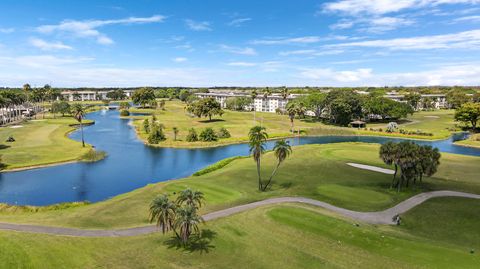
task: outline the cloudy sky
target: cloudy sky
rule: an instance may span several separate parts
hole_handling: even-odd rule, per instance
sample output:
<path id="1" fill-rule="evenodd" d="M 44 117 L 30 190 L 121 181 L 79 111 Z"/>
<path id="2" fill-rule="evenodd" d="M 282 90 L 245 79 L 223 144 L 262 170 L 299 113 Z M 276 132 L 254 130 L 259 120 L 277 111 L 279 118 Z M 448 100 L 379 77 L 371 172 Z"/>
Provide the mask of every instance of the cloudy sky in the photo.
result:
<path id="1" fill-rule="evenodd" d="M 185 1 L 38 1 L 2 0 L 0 6 L 0 86 L 20 86 L 25 83 L 39 86 L 48 83 L 56 87 L 104 86 L 307 86 L 480 85 L 480 0 L 335 0 L 325 1 L 261 0 L 215 1 L 211 0 Z"/>

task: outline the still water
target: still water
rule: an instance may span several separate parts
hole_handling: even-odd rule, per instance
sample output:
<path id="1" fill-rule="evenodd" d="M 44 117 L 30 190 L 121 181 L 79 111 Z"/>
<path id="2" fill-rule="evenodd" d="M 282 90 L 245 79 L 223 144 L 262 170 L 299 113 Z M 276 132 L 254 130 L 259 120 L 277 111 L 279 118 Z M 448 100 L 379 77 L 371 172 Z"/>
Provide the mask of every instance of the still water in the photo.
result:
<path id="1" fill-rule="evenodd" d="M 118 110 L 103 110 L 88 114 L 87 118 L 95 121 L 95 125 L 84 127 L 85 142 L 95 145 L 97 149 L 105 151 L 109 154 L 106 159 L 92 163 L 74 163 L 17 172 L 0 173 L 0 202 L 23 205 L 45 205 L 64 202 L 81 201 L 87 200 L 93 202 L 107 199 L 116 195 L 128 192 L 151 183 L 185 177 L 206 166 L 228 157 L 242 155 L 248 155 L 248 145 L 241 144 L 205 149 L 187 149 L 155 148 L 146 146 L 137 139 L 133 127 L 129 125 L 130 119 L 120 119 Z M 326 136 L 322 137 L 304 137 L 290 141 L 293 145 L 306 144 L 320 144 L 344 142 L 356 142 L 383 143 L 387 141 L 401 141 L 401 139 L 382 137 L 348 136 Z M 463 133 L 446 140 L 438 141 L 415 141 L 420 144 L 428 144 L 438 148 L 443 152 L 480 156 L 480 149 L 455 146 L 452 142 L 459 139 L 463 139 Z M 76 131 L 69 136 L 73 139 L 80 140 L 80 132 Z M 268 148 L 273 147 L 273 142 L 268 142 Z"/>

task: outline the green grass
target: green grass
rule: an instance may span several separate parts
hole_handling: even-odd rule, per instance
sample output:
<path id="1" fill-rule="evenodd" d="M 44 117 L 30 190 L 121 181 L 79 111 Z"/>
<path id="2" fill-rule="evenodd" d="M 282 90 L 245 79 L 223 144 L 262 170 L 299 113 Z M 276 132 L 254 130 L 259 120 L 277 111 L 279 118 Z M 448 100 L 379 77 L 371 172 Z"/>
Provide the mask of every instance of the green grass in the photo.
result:
<path id="1" fill-rule="evenodd" d="M 469 139 L 459 141 L 455 142 L 455 144 L 463 146 L 472 147 L 479 147 L 480 149 L 480 134 L 472 134 L 469 138 Z"/>
<path id="2" fill-rule="evenodd" d="M 438 173 L 432 178 L 425 178 L 423 187 L 398 193 L 388 189 L 392 176 L 347 166 L 347 161 L 386 167 L 378 157 L 379 145 L 358 143 L 340 143 L 324 145 L 309 145 L 294 147 L 292 156 L 283 163 L 274 180 L 272 190 L 263 193 L 258 191 L 255 164 L 251 158 L 235 160 L 223 168 L 200 176 L 164 182 L 150 185 L 102 202 L 60 210 L 33 213 L 20 210 L 16 213 L 13 207 L 0 212 L 0 221 L 45 224 L 59 226 L 91 228 L 128 227 L 143 225 L 148 223 L 148 204 L 159 193 L 172 194 L 188 187 L 205 192 L 206 206 L 201 213 L 208 212 L 263 199 L 282 196 L 304 196 L 324 201 L 342 207 L 354 210 L 369 211 L 388 208 L 409 197 L 423 191 L 448 189 L 480 193 L 480 181 L 478 177 L 480 170 L 479 162 L 480 158 L 474 157 L 443 153 Z M 265 177 L 269 175 L 275 163 L 272 153 L 267 153 L 262 162 L 262 172 Z"/>
<path id="3" fill-rule="evenodd" d="M 186 113 L 185 104 L 177 100 L 166 101 L 166 110 L 144 109 L 133 108 L 129 111 L 151 114 L 155 114 L 157 120 L 165 126 L 166 140 L 153 146 L 166 147 L 179 147 L 183 148 L 208 147 L 236 143 L 246 142 L 249 127 L 256 125 L 261 125 L 267 128 L 270 138 L 291 137 L 290 122 L 287 115 L 279 115 L 274 113 L 260 112 L 255 113 L 256 122 L 254 120 L 254 112 L 239 112 L 226 110 L 222 117 L 215 116 L 211 122 L 204 118 L 191 117 Z M 451 128 L 456 128 L 453 119 L 454 110 L 437 110 L 435 111 L 421 111 L 410 116 L 400 124 L 400 128 L 411 131 L 419 130 L 433 134 L 433 136 L 407 135 L 396 133 L 377 132 L 373 131 L 328 125 L 308 118 L 302 119 L 295 119 L 295 130 L 301 129 L 301 135 L 369 135 L 403 137 L 421 139 L 443 139 L 451 136 Z M 218 130 L 222 127 L 227 128 L 231 134 L 230 138 L 219 140 L 215 142 L 186 142 L 185 138 L 190 128 L 195 128 L 198 133 L 207 126 Z M 139 138 L 146 142 L 148 134 L 143 131 L 143 120 L 148 116 L 132 116 Z M 367 128 L 386 128 L 387 123 L 368 123 Z M 179 131 L 177 141 L 173 141 L 173 127 L 177 127 Z"/>
<path id="4" fill-rule="evenodd" d="M 408 116 L 406 120 L 402 121 L 399 125 L 399 129 L 402 129 L 410 131 L 415 131 L 419 130 L 423 132 L 432 133 L 434 136 L 406 135 L 395 133 L 375 132 L 360 130 L 357 132 L 360 134 L 381 135 L 386 136 L 395 136 L 422 139 L 444 139 L 449 137 L 453 130 L 461 131 L 462 130 L 455 125 L 457 124 L 454 120 L 454 110 L 435 110 L 433 111 L 420 111 Z M 387 123 L 369 123 L 366 128 L 373 128 L 377 129 L 381 127 L 384 131 L 387 127 Z"/>
<path id="5" fill-rule="evenodd" d="M 171 235 L 154 234 L 143 236 L 120 238 L 86 238 L 53 236 L 1 231 L 0 236 L 0 268 L 6 268 L 475 268 L 480 261 L 480 254 L 470 254 L 462 244 L 456 245 L 435 240 L 425 240 L 421 237 L 409 234 L 396 228 L 381 229 L 368 225 L 355 226 L 353 222 L 337 218 L 324 210 L 307 206 L 291 204 L 278 206 L 267 206 L 209 222 L 201 226 L 204 231 L 204 241 L 188 249 L 178 249 L 171 242 Z M 479 234 L 478 228 L 472 233 Z"/>
<path id="6" fill-rule="evenodd" d="M 480 200 L 454 197 L 447 198 L 438 198 L 432 199 L 420 205 L 402 216 L 403 225 L 399 226 L 404 230 L 411 234 L 434 240 L 438 240 L 447 243 L 465 246 L 466 251 L 473 249 L 480 254 Z"/>
<path id="7" fill-rule="evenodd" d="M 1 158 L 1 162 L 5 165 L 7 170 L 11 169 L 42 165 L 77 160 L 90 149 L 90 147 L 82 148 L 81 143 L 68 138 L 67 134 L 76 129 L 69 125 L 77 123 L 72 117 L 58 117 L 54 119 L 49 116 L 46 118 L 21 123 L 17 124 L 23 126 L 22 128 L 12 128 L 8 126 L 0 128 L 0 140 L 3 148 L 0 150 Z M 9 136 L 13 136 L 16 142 L 4 142 Z"/>

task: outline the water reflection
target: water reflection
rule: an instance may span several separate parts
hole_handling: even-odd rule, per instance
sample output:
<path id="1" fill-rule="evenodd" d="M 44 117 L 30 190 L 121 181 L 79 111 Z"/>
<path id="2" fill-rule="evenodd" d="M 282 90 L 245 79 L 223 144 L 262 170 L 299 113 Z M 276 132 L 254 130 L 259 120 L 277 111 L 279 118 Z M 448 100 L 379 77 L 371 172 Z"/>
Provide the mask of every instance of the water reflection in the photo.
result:
<path id="1" fill-rule="evenodd" d="M 84 128 L 85 138 L 87 142 L 95 145 L 98 149 L 106 151 L 108 155 L 106 159 L 93 163 L 75 163 L 18 172 L 0 173 L 0 202 L 16 204 L 45 205 L 55 203 L 87 200 L 94 202 L 106 199 L 116 195 L 134 190 L 150 183 L 184 177 L 206 166 L 228 157 L 249 154 L 248 144 L 241 144 L 205 149 L 179 149 L 147 147 L 140 141 L 136 137 L 133 127 L 129 125 L 130 119 L 120 119 L 117 110 L 105 110 L 88 114 L 87 118 L 95 120 L 96 124 Z M 327 136 L 325 137 L 306 137 L 291 139 L 292 145 L 307 144 L 318 144 L 344 142 L 356 142 L 383 143 L 387 141 L 401 141 L 401 139 L 381 137 Z M 427 144 L 437 147 L 442 151 L 469 155 L 480 156 L 480 149 L 455 146 L 451 142 L 464 138 L 465 134 L 458 134 L 449 139 L 440 141 L 415 141 L 420 144 Z M 72 139 L 80 140 L 80 132 L 75 132 L 70 135 Z M 273 147 L 273 140 L 267 143 L 268 150 Z"/>

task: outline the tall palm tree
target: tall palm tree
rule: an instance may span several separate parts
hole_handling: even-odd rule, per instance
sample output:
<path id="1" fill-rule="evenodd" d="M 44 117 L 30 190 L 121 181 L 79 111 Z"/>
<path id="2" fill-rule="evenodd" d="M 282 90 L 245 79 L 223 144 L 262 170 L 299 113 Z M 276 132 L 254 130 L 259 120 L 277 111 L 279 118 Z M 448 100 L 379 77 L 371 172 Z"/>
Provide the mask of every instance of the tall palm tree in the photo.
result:
<path id="1" fill-rule="evenodd" d="M 177 136 L 179 132 L 179 129 L 177 127 L 173 127 L 174 139 L 175 142 L 177 137 Z"/>
<path id="2" fill-rule="evenodd" d="M 189 206 L 178 208 L 176 212 L 177 214 L 175 222 L 175 227 L 179 232 L 179 236 L 183 243 L 186 244 L 191 234 L 194 233 L 200 234 L 200 230 L 198 226 L 199 223 L 203 222 L 203 219 L 198 215 L 195 207 Z"/>
<path id="3" fill-rule="evenodd" d="M 287 100 L 287 99 L 289 95 L 289 91 L 287 87 L 283 87 L 282 91 L 281 92 L 281 93 L 283 100 Z"/>
<path id="4" fill-rule="evenodd" d="M 254 125 L 256 122 L 256 113 L 255 100 L 258 95 L 257 91 L 256 90 L 255 88 L 251 93 L 250 95 L 251 95 L 253 107 L 254 117 Z"/>
<path id="5" fill-rule="evenodd" d="M 158 227 L 161 227 L 163 235 L 170 230 L 174 230 L 176 234 L 174 225 L 175 217 L 176 207 L 175 203 L 171 202 L 166 195 L 159 195 L 153 199 L 150 205 L 150 222 L 155 221 Z"/>
<path id="6" fill-rule="evenodd" d="M 204 195 L 202 192 L 188 188 L 180 192 L 176 200 L 177 204 L 181 205 L 184 203 L 188 206 L 190 206 L 196 209 L 200 208 L 204 199 Z"/>
<path id="7" fill-rule="evenodd" d="M 71 106 L 71 111 L 74 118 L 80 123 L 81 133 L 82 142 L 82 146 L 85 147 L 84 137 L 83 128 L 83 123 L 82 121 L 86 113 L 85 109 L 81 104 L 77 103 Z"/>
<path id="8" fill-rule="evenodd" d="M 393 142 L 389 141 L 384 144 L 381 145 L 379 153 L 380 157 L 383 161 L 384 163 L 388 165 L 392 165 L 393 164 L 395 168 L 395 170 L 390 188 L 393 188 L 396 180 L 396 176 L 398 171 L 398 166 L 396 158 L 398 149 L 397 144 Z"/>
<path id="9" fill-rule="evenodd" d="M 266 128 L 264 127 L 259 126 L 255 126 L 250 129 L 249 134 L 249 138 L 250 154 L 251 152 L 253 158 L 256 163 L 257 167 L 258 183 L 258 187 L 260 191 L 264 188 L 262 188 L 262 183 L 260 171 L 260 166 L 261 156 L 265 151 L 265 145 L 267 138 L 268 140 L 268 135 L 266 132 Z"/>
<path id="10" fill-rule="evenodd" d="M 290 155 L 292 151 L 289 141 L 284 140 L 280 140 L 275 142 L 275 145 L 273 149 L 274 153 L 274 154 L 277 160 L 277 164 L 270 177 L 268 181 L 263 187 L 263 192 L 267 189 L 273 178 L 277 172 L 279 167 L 284 160 Z"/>

